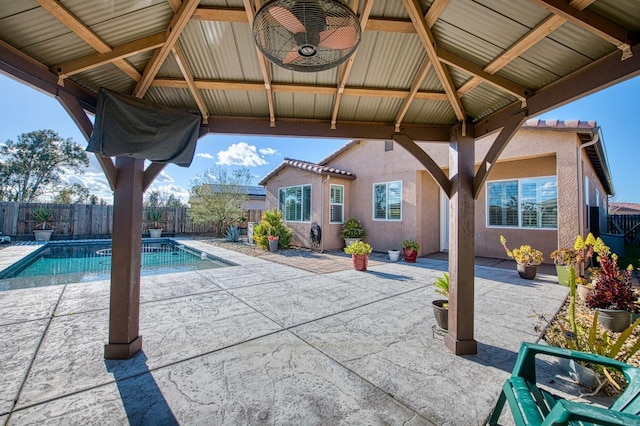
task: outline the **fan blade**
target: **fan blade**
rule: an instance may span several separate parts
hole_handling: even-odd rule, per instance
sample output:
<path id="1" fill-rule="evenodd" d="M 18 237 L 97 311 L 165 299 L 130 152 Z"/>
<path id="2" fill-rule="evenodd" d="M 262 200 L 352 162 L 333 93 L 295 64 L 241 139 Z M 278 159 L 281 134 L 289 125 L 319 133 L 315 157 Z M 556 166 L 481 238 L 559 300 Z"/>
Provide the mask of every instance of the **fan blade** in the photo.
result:
<path id="1" fill-rule="evenodd" d="M 294 46 L 292 50 L 287 53 L 282 60 L 283 64 L 288 64 L 296 62 L 304 58 L 298 54 L 298 46 Z"/>
<path id="2" fill-rule="evenodd" d="M 293 34 L 306 32 L 304 25 L 300 21 L 291 11 L 280 6 L 274 6 L 269 9 L 269 13 L 284 27 Z"/>
<path id="3" fill-rule="evenodd" d="M 353 26 L 338 27 L 340 28 L 320 32 L 320 40 L 319 45 L 322 47 L 327 47 L 333 49 L 345 49 L 353 47 L 356 43 L 357 31 Z"/>

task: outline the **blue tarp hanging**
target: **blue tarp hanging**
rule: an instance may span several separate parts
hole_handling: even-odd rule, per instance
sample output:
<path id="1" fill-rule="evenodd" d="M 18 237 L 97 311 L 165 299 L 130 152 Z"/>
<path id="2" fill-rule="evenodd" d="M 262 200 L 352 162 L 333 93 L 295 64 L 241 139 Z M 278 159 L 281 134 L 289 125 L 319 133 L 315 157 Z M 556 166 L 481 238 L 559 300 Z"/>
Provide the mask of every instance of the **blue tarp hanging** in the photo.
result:
<path id="1" fill-rule="evenodd" d="M 201 116 L 184 111 L 157 105 L 135 97 L 121 94 L 101 88 L 99 92 L 94 127 L 87 150 L 105 156 L 128 156 L 160 163 L 171 163 L 187 168 L 192 162 L 199 133 Z"/>

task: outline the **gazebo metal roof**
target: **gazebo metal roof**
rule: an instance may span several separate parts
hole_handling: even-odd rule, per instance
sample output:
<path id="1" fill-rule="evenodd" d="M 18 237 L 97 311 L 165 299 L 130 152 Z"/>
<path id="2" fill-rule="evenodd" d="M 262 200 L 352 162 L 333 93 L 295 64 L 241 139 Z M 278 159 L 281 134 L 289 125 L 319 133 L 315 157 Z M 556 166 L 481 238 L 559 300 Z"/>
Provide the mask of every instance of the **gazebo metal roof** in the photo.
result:
<path id="1" fill-rule="evenodd" d="M 1 70 L 17 75 L 6 55 L 16 53 L 58 77 L 59 84 L 73 82 L 95 96 L 100 86 L 148 99 L 156 103 L 199 111 L 209 122 L 205 131 L 316 136 L 391 138 L 395 130 L 410 134 L 416 140 L 449 140 L 448 132 L 440 132 L 461 121 L 475 135 L 499 129 L 504 123 L 495 113 L 505 107 L 526 108 L 528 117 L 638 73 L 637 43 L 640 32 L 640 4 L 637 0 L 497 0 L 483 1 L 461 0 L 354 0 L 348 5 L 356 10 L 364 30 L 361 44 L 354 56 L 342 67 L 317 73 L 299 73 L 280 68 L 265 60 L 252 41 L 250 24 L 260 1 L 136 0 L 124 2 L 87 2 L 83 0 L 41 0 L 33 1 L 0 1 Z M 34 84 L 51 93 L 65 89 L 38 82 Z M 82 105 L 91 111 L 91 101 Z"/>
<path id="2" fill-rule="evenodd" d="M 250 26 L 262 0 L 138 0 L 120 1 L 50 0 L 0 0 L 0 71 L 57 97 L 87 138 L 94 128 L 86 113 L 95 111 L 96 95 L 100 87 L 146 99 L 157 104 L 193 110 L 204 117 L 200 133 L 224 133 L 395 140 L 419 160 L 450 199 L 450 268 L 449 328 L 444 344 L 458 355 L 477 352 L 473 334 L 474 278 L 474 201 L 505 146 L 527 118 L 640 74 L 640 0 L 351 0 L 348 4 L 357 14 L 364 32 L 356 53 L 340 67 L 316 73 L 291 72 L 271 64 L 255 49 Z M 143 347 L 139 329 L 139 270 L 142 194 L 165 165 L 153 162 L 145 171 L 143 160 L 121 156 L 114 159 L 97 156 L 114 191 L 113 265 L 111 284 L 110 336 L 104 352 L 107 358 L 130 358 Z M 418 142 L 448 141 L 450 149 L 448 177 Z M 474 142 L 479 137 L 500 131 L 479 167 L 474 165 Z"/>

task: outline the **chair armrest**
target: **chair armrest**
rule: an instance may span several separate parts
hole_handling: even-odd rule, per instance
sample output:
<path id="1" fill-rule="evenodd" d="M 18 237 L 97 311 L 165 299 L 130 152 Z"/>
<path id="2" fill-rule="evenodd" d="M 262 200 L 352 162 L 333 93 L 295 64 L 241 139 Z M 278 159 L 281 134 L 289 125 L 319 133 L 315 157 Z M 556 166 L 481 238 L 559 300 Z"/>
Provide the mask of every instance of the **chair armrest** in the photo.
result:
<path id="1" fill-rule="evenodd" d="M 636 415 L 615 411 L 592 405 L 564 400 L 558 400 L 556 404 L 551 411 L 542 424 L 543 426 L 560 425 L 565 425 L 570 421 L 584 421 L 591 422 L 598 425 L 611 426 L 623 426 L 636 425 L 640 422 L 640 418 Z"/>
<path id="2" fill-rule="evenodd" d="M 561 348 L 542 345 L 523 341 L 512 372 L 512 377 L 522 377 L 532 383 L 536 383 L 535 366 L 535 356 L 541 354 L 587 362 L 621 370 L 629 379 L 629 375 L 625 371 L 634 368 L 624 363 L 604 356 Z"/>

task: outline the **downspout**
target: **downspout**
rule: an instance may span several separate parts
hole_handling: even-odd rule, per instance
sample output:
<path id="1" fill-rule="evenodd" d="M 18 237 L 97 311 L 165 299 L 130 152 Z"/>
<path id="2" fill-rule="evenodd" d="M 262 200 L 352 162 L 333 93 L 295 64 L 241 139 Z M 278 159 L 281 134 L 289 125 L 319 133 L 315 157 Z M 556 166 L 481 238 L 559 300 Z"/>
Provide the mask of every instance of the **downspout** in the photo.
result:
<path id="1" fill-rule="evenodd" d="M 329 181 L 331 176 L 327 174 L 327 177 L 322 181 L 321 204 L 320 214 L 321 216 L 321 230 L 322 234 L 325 234 L 321 236 L 320 245 L 320 252 L 322 253 L 324 250 L 324 242 L 325 238 L 326 234 L 325 226 L 324 207 L 325 207 L 324 202 L 325 196 L 324 198 L 325 192 L 325 184 Z"/>
<path id="2" fill-rule="evenodd" d="M 585 207 L 584 192 L 584 182 L 582 160 L 582 153 L 583 149 L 596 144 L 599 140 L 599 133 L 600 132 L 596 131 L 591 141 L 584 143 L 578 146 L 577 153 L 577 164 L 579 184 L 578 187 L 579 215 L 579 230 L 578 234 L 582 235 L 585 228 L 585 212 L 582 207 Z"/>

